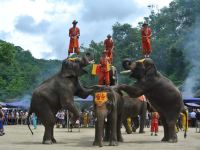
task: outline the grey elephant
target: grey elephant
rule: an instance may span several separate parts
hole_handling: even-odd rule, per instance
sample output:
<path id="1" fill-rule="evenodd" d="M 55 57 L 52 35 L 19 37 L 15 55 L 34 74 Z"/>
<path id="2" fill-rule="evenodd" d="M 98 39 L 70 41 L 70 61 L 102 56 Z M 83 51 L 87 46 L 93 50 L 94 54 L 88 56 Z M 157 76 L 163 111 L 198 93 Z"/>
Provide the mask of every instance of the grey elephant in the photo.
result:
<path id="1" fill-rule="evenodd" d="M 80 76 L 87 72 L 83 69 L 83 68 L 89 64 L 92 59 L 91 54 L 87 53 L 81 58 L 73 59 L 70 58 L 63 61 L 62 64 L 61 70 L 56 74 L 50 78 L 46 80 L 41 84 L 33 91 L 30 108 L 28 116 L 28 125 L 30 124 L 29 121 L 30 114 L 34 112 L 38 117 L 45 128 L 43 139 L 43 144 L 47 144 L 56 143 L 56 140 L 55 140 L 53 131 L 56 120 L 55 116 L 58 110 L 63 109 L 67 109 L 71 112 L 73 113 L 73 121 L 75 122 L 79 117 L 79 113 L 74 103 L 74 96 L 78 96 L 82 98 L 86 98 L 93 91 L 90 89 L 85 89 L 81 84 L 79 81 L 79 76 Z"/>
<path id="2" fill-rule="evenodd" d="M 124 91 L 129 94 L 130 97 L 138 97 L 144 94 L 151 104 L 158 112 L 160 116 L 162 123 L 164 127 L 164 136 L 162 140 L 162 141 L 173 142 L 177 142 L 177 135 L 175 129 L 175 125 L 178 119 L 178 117 L 181 111 L 184 110 L 184 105 L 181 94 L 180 92 L 170 80 L 165 77 L 159 72 L 158 72 L 154 63 L 152 59 L 148 58 L 137 61 L 133 61 L 129 59 L 125 59 L 122 64 L 123 66 L 126 70 L 130 70 L 130 76 L 138 81 L 135 84 L 131 86 L 122 84 L 118 86 L 118 89 Z M 185 130 L 184 136 L 186 137 L 186 132 Z"/>
<path id="3" fill-rule="evenodd" d="M 123 106 L 122 117 L 122 121 L 127 133 L 130 134 L 133 132 L 135 132 L 138 127 L 140 127 L 139 132 L 140 133 L 144 133 L 144 128 L 146 117 L 147 107 L 147 103 L 146 101 L 142 101 L 138 98 L 132 98 L 128 96 L 123 96 L 124 103 Z M 131 130 L 129 126 L 128 127 L 127 118 L 129 118 L 129 116 L 134 123 L 134 128 L 133 126 L 132 131 Z M 139 120 L 138 116 L 139 114 L 140 118 Z"/>
<path id="4" fill-rule="evenodd" d="M 109 145 L 112 146 L 116 146 L 118 141 L 123 141 L 123 139 L 121 133 L 121 115 L 123 103 L 123 100 L 120 94 L 112 89 L 112 87 L 109 87 L 109 89 L 105 91 L 105 90 L 97 92 L 94 93 L 94 109 L 96 121 L 95 122 L 95 138 L 93 144 L 93 145 L 97 145 L 101 147 L 103 146 L 103 137 L 107 142 L 109 139 Z M 104 136 L 104 130 L 105 126 L 107 126 L 105 131 L 106 131 Z M 102 97 L 107 99 L 101 99 Z"/>

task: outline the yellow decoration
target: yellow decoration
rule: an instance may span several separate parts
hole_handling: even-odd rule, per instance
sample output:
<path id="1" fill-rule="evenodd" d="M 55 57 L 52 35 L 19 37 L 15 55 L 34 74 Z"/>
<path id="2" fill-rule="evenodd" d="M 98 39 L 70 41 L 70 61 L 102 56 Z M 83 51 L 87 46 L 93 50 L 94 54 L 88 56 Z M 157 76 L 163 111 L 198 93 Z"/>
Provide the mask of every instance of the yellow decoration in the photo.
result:
<path id="1" fill-rule="evenodd" d="M 69 61 L 76 61 L 77 58 L 68 58 Z"/>
<path id="2" fill-rule="evenodd" d="M 110 71 L 111 68 L 109 63 L 108 62 L 106 68 L 108 73 L 109 70 Z"/>
<path id="3" fill-rule="evenodd" d="M 97 73 L 97 64 L 93 64 L 92 66 L 92 70 L 91 74 L 94 75 L 98 74 Z"/>
<path id="4" fill-rule="evenodd" d="M 95 104 L 98 106 L 102 106 L 104 103 L 108 101 L 107 92 L 96 92 L 95 95 Z"/>
<path id="5" fill-rule="evenodd" d="M 128 128 L 131 130 L 132 130 L 131 127 L 131 118 L 129 116 L 127 119 Z"/>
<path id="6" fill-rule="evenodd" d="M 138 62 L 142 63 L 146 60 L 145 59 L 141 59 L 136 62 Z"/>

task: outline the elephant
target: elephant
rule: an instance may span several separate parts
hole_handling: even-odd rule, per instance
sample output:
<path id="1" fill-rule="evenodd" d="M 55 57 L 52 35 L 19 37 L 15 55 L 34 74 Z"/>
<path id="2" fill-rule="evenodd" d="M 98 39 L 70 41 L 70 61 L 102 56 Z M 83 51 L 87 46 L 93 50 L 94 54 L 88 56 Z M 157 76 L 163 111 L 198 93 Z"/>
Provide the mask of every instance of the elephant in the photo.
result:
<path id="1" fill-rule="evenodd" d="M 45 128 L 43 139 L 43 144 L 49 144 L 56 143 L 56 141 L 54 137 L 53 130 L 56 120 L 55 116 L 58 110 L 62 109 L 66 109 L 73 113 L 73 122 L 75 122 L 79 117 L 79 113 L 74 103 L 74 96 L 78 96 L 82 98 L 85 98 L 93 92 L 93 90 L 91 89 L 87 89 L 82 86 L 79 80 L 79 77 L 87 72 L 83 68 L 88 65 L 91 61 L 93 56 L 89 53 L 85 53 L 82 57 L 75 59 L 68 58 L 68 59 L 63 60 L 61 68 L 61 70 L 53 76 L 46 80 L 42 83 L 34 90 L 32 95 L 30 107 L 27 122 L 28 120 L 28 126 L 31 131 L 29 124 L 30 126 L 29 119 L 30 115 L 34 112 L 38 117 Z M 31 130 L 32 134 L 34 133 Z"/>
<path id="2" fill-rule="evenodd" d="M 121 90 L 125 92 L 131 97 L 138 97 L 144 94 L 151 104 L 158 112 L 160 116 L 164 129 L 164 136 L 161 141 L 170 142 L 177 142 L 178 140 L 177 135 L 175 130 L 175 126 L 179 115 L 182 110 L 184 110 L 184 104 L 183 102 L 181 93 L 169 79 L 165 77 L 158 71 L 157 70 L 153 60 L 151 58 L 147 58 L 140 60 L 136 61 L 132 61 L 132 60 L 127 58 L 122 61 L 123 68 L 128 71 L 125 72 L 130 72 L 130 77 L 136 79 L 136 83 L 133 83 L 135 84 L 131 86 L 124 84 L 118 85 L 118 90 Z M 184 137 L 186 137 L 186 132 L 185 130 Z"/>
<path id="3" fill-rule="evenodd" d="M 123 96 L 124 104 L 123 103 L 122 120 L 123 124 L 126 130 L 127 134 L 131 134 L 132 132 L 133 131 L 134 133 L 139 126 L 140 128 L 139 133 L 144 133 L 144 127 L 146 119 L 147 106 L 147 102 L 146 101 L 142 101 L 138 98 L 132 98 L 128 96 Z M 127 118 L 130 117 L 132 121 L 133 121 L 135 126 L 131 129 L 133 130 L 131 131 L 129 127 L 128 128 Z M 140 117 L 140 122 L 138 116 L 138 114 Z"/>
<path id="4" fill-rule="evenodd" d="M 112 89 L 112 87 L 109 87 L 109 90 L 98 91 L 101 93 L 94 92 L 94 102 L 95 122 L 95 138 L 93 144 L 94 146 L 97 145 L 101 147 L 103 146 L 103 137 L 105 141 L 109 140 L 109 145 L 111 146 L 115 146 L 117 145 L 117 141 L 123 141 L 123 139 L 121 133 L 121 115 L 122 110 L 123 100 L 120 94 Z M 101 94 L 102 92 L 107 93 L 107 96 L 103 96 L 108 98 L 104 102 L 99 103 L 97 99 L 97 94 Z M 105 132 L 105 138 L 104 135 L 104 128 L 106 129 Z"/>

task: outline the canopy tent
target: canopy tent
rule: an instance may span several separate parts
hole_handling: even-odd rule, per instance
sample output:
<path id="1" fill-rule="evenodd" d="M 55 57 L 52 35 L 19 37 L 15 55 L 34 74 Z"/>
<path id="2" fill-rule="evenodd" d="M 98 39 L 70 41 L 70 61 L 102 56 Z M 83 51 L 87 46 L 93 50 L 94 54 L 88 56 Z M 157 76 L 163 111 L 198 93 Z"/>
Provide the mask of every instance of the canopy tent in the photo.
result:
<path id="1" fill-rule="evenodd" d="M 0 102 L 0 105 L 4 107 L 6 106 L 6 103 L 2 102 Z"/>
<path id="2" fill-rule="evenodd" d="M 184 98 L 184 100 L 183 100 L 185 105 L 189 107 L 200 108 L 200 98 Z"/>
<path id="3" fill-rule="evenodd" d="M 9 103 L 6 103 L 6 107 L 20 108 L 24 108 L 25 109 L 29 108 L 30 104 L 30 101 L 28 100 L 24 100 L 20 101 L 17 101 Z"/>

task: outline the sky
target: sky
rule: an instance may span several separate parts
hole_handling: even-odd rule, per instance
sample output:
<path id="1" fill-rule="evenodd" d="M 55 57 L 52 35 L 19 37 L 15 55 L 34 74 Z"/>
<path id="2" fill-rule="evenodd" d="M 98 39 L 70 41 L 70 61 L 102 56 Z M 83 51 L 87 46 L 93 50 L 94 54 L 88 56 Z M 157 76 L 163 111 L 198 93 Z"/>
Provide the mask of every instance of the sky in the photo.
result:
<path id="1" fill-rule="evenodd" d="M 173 0 L 102 0 L 0 0 L 0 39 L 12 43 L 17 46 L 21 46 L 24 50 L 29 50 L 35 58 L 52 59 L 63 59 L 67 57 L 67 52 L 69 41 L 68 32 L 73 20 L 79 21 L 77 25 L 80 29 L 80 44 L 87 47 L 91 40 L 98 42 L 103 41 L 108 34 L 112 34 L 112 26 L 117 22 L 122 23 L 128 23 L 135 27 L 139 21 L 143 21 L 144 16 L 149 16 L 150 12 L 148 5 L 155 5 L 159 9 L 168 5 Z"/>

